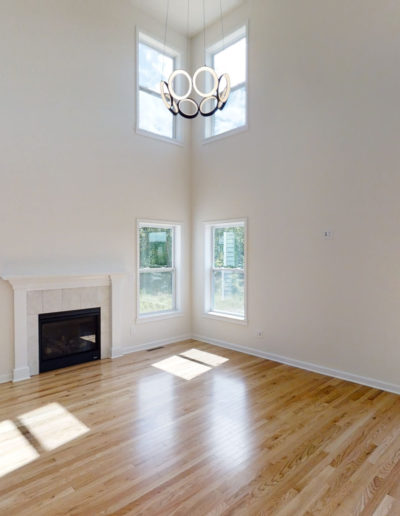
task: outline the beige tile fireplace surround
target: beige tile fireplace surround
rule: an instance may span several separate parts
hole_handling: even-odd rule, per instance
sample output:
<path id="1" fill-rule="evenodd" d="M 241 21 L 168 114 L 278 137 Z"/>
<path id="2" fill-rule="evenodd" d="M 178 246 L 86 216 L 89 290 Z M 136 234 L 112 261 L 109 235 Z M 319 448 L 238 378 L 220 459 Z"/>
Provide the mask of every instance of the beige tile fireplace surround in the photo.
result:
<path id="1" fill-rule="evenodd" d="M 38 374 L 39 368 L 38 314 L 98 307 L 101 309 L 101 357 L 106 358 L 120 356 L 121 340 L 121 323 L 120 319 L 121 287 L 125 276 L 123 273 L 111 274 L 101 274 L 36 276 L 6 275 L 0 276 L 11 283 L 14 291 L 14 357 L 13 382 L 27 379 L 32 375 Z"/>

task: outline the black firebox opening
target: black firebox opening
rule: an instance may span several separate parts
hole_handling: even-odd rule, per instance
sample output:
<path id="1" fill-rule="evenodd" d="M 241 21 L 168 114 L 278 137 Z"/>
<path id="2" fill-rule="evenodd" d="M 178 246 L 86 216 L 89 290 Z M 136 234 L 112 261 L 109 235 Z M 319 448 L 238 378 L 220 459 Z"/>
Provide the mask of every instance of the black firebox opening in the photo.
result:
<path id="1" fill-rule="evenodd" d="M 43 372 L 91 361 L 101 359 L 100 324 L 101 313 L 100 308 L 92 308 L 82 310 L 66 311 L 39 315 L 39 371 Z"/>

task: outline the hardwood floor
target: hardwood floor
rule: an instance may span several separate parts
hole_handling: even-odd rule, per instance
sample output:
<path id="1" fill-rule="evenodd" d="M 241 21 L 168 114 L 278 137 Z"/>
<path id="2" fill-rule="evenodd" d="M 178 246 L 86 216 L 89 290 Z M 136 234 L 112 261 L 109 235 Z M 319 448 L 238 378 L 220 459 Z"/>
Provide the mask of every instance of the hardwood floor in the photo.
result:
<path id="1" fill-rule="evenodd" d="M 0 515 L 7 515 L 171 515 L 357 515 L 400 515 L 400 396 L 293 368 L 243 354 L 193 341 L 188 341 L 163 348 L 43 374 L 21 383 L 0 385 Z M 218 357 L 193 352 L 183 358 L 182 353 L 194 348 Z"/>

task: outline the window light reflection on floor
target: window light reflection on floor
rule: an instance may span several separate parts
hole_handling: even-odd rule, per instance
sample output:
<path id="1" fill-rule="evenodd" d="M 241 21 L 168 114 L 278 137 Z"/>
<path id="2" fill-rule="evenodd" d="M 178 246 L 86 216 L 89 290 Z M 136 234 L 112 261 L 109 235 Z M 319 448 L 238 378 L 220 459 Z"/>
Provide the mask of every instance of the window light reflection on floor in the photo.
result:
<path id="1" fill-rule="evenodd" d="M 0 478 L 5 475 L 31 462 L 40 456 L 39 454 L 29 442 L 20 432 L 16 425 L 11 420 L 5 420 L 0 423 Z"/>
<path id="2" fill-rule="evenodd" d="M 190 380 L 210 370 L 211 368 L 205 365 L 204 365 L 175 355 L 156 363 L 152 364 L 153 367 L 160 369 L 164 371 L 175 375 L 181 378 L 186 380 Z"/>
<path id="3" fill-rule="evenodd" d="M 203 351 L 194 348 L 180 354 L 180 356 L 186 357 L 203 363 L 213 367 L 218 366 L 228 361 L 229 359 L 223 357 L 215 354 Z"/>
<path id="4" fill-rule="evenodd" d="M 80 421 L 59 403 L 52 403 L 24 414 L 18 418 L 44 449 L 50 451 L 79 437 L 90 431 L 89 428 Z"/>
<path id="5" fill-rule="evenodd" d="M 221 365 L 229 360 L 221 356 L 193 348 L 180 354 L 179 356 L 175 355 L 156 363 L 152 364 L 152 366 L 177 376 L 186 380 L 190 380 L 210 370 L 214 367 Z"/>

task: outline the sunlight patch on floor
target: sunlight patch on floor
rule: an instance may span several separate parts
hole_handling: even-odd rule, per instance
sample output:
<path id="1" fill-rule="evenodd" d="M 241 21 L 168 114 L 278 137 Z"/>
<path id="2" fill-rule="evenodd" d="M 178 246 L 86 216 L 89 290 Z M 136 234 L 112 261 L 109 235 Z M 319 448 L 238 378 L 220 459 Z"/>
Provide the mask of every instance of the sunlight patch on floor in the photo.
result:
<path id="1" fill-rule="evenodd" d="M 159 369 L 172 374 L 186 380 L 190 380 L 210 370 L 211 368 L 205 365 L 197 363 L 179 356 L 175 355 L 156 363 L 152 364 L 152 366 Z"/>
<path id="2" fill-rule="evenodd" d="M 214 367 L 218 366 L 228 361 L 229 359 L 223 357 L 215 354 L 199 350 L 195 348 L 193 348 L 180 354 L 180 356 L 186 357 L 203 363 Z"/>
<path id="3" fill-rule="evenodd" d="M 89 428 L 80 421 L 59 403 L 52 403 L 39 408 L 24 414 L 18 418 L 45 450 L 52 450 L 77 438 L 89 432 Z"/>
<path id="4" fill-rule="evenodd" d="M 0 423 L 0 478 L 5 475 L 31 462 L 40 456 L 39 454 L 35 449 L 21 433 L 15 424 L 9 420 L 5 420 Z"/>

